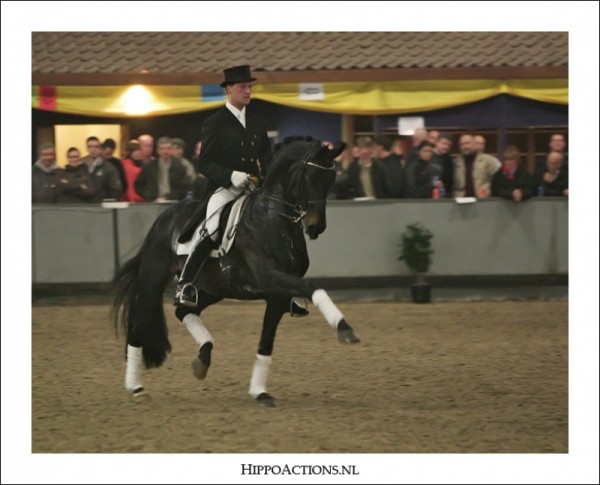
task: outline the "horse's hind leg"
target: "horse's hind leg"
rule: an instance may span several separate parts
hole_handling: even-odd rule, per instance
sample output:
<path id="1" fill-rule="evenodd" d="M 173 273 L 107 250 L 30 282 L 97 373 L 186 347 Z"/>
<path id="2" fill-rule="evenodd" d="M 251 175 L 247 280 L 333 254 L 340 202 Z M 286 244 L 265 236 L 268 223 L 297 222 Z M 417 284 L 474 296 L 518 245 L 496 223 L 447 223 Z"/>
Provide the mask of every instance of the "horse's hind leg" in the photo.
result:
<path id="1" fill-rule="evenodd" d="M 141 346 L 134 346 L 128 343 L 126 352 L 127 354 L 126 358 L 127 360 L 126 368 L 125 387 L 135 395 L 141 394 L 144 390 L 142 382 L 142 374 L 144 366 Z"/>
<path id="2" fill-rule="evenodd" d="M 211 363 L 211 355 L 214 344 L 213 338 L 205 326 L 200 317 L 201 312 L 207 307 L 221 300 L 221 298 L 214 297 L 204 292 L 198 291 L 198 307 L 194 309 L 179 306 L 176 310 L 176 316 L 184 325 L 196 341 L 199 347 L 198 356 L 192 362 L 192 367 L 193 375 L 199 380 L 203 380 L 206 376 Z"/>
<path id="3" fill-rule="evenodd" d="M 267 300 L 260 341 L 253 369 L 249 390 L 250 395 L 257 400 L 260 405 L 264 407 L 276 407 L 276 400 L 268 393 L 266 388 L 269 369 L 271 363 L 273 348 L 277 327 L 283 315 L 288 309 L 289 303 L 289 299 L 285 298 Z"/>
<path id="4" fill-rule="evenodd" d="M 167 354 L 171 349 L 167 334 L 166 322 L 162 304 L 162 296 L 165 289 L 172 277 L 170 253 L 160 245 L 160 240 L 148 246 L 148 256 L 141 262 L 136 279 L 135 293 L 128 311 L 127 322 L 127 361 L 125 381 L 125 387 L 135 395 L 139 395 L 144 389 L 142 382 L 142 374 L 145 367 L 159 367 L 165 359 Z M 154 260 L 149 255 L 156 256 Z"/>

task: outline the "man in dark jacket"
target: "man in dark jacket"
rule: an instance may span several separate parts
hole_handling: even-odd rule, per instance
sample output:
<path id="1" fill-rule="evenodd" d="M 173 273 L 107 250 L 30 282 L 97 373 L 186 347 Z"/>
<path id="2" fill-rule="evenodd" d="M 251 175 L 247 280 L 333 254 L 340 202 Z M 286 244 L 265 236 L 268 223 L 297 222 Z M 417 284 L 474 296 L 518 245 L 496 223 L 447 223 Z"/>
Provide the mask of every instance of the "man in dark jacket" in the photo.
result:
<path id="1" fill-rule="evenodd" d="M 157 144 L 159 156 L 159 160 L 151 160 L 145 164 L 134 183 L 136 192 L 146 201 L 153 202 L 163 202 L 167 200 L 181 200 L 185 198 L 187 191 L 191 189 L 191 184 L 188 178 L 187 171 L 181 160 L 172 157 L 171 148 L 171 139 L 167 137 L 161 137 Z"/>
<path id="2" fill-rule="evenodd" d="M 498 197 L 519 202 L 533 197 L 533 186 L 532 179 L 524 168 L 519 163 L 520 153 L 517 147 L 513 145 L 509 145 L 504 151 L 502 166 L 494 175 L 492 181 L 492 196 Z"/>
<path id="3" fill-rule="evenodd" d="M 93 193 L 93 197 L 90 201 L 98 203 L 107 198 L 118 200 L 121 196 L 123 191 L 120 179 L 117 171 L 112 164 L 105 162 L 101 155 L 101 145 L 99 140 L 96 136 L 91 136 L 86 139 L 86 144 L 89 152 L 87 156 L 81 159 L 81 162 L 86 164 L 87 166 Z"/>
<path id="4" fill-rule="evenodd" d="M 218 238 L 218 230 L 219 216 L 224 206 L 230 201 L 240 196 L 245 189 L 253 183 L 251 177 L 258 178 L 265 173 L 265 164 L 272 153 L 265 125 L 261 119 L 246 111 L 246 107 L 250 104 L 252 89 L 252 82 L 256 80 L 251 74 L 249 66 L 244 65 L 230 68 L 224 70 L 225 81 L 220 85 L 225 89 L 227 97 L 226 105 L 205 121 L 202 128 L 201 137 L 202 148 L 198 162 L 198 170 L 209 179 L 209 191 L 214 192 L 208 203 L 206 231 L 191 252 L 182 271 L 175 295 L 175 305 L 196 307 L 197 301 L 197 290 L 193 284 L 195 277 L 203 262 L 214 247 Z"/>
<path id="5" fill-rule="evenodd" d="M 388 197 L 385 168 L 381 161 L 373 157 L 374 153 L 374 143 L 372 138 L 367 136 L 362 136 L 357 139 L 356 144 L 358 148 L 358 158 L 352 161 L 345 173 L 346 177 L 336 181 L 337 187 L 337 199 L 363 198 L 379 199 Z"/>
<path id="6" fill-rule="evenodd" d="M 55 148 L 53 144 L 45 143 L 40 146 L 39 153 L 39 158 L 32 167 L 32 203 L 51 203 L 55 202 L 62 189 L 60 181 L 60 171 L 56 165 L 55 156 Z"/>

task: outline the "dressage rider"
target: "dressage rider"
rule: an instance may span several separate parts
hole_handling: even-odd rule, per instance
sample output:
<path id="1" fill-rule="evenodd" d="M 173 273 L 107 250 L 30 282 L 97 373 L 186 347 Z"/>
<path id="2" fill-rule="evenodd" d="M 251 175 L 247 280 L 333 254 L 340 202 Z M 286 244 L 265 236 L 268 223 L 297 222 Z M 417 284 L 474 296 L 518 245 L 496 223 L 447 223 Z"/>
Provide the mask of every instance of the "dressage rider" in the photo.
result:
<path id="1" fill-rule="evenodd" d="M 195 277 L 203 262 L 216 245 L 220 213 L 226 204 L 241 195 L 245 188 L 253 183 L 251 177 L 259 178 L 264 172 L 264 164 L 272 152 L 263 120 L 246 111 L 251 99 L 252 82 L 256 80 L 251 74 L 249 66 L 244 65 L 224 69 L 224 81 L 220 84 L 225 90 L 227 98 L 226 105 L 204 121 L 201 133 L 201 149 L 197 169 L 209 179 L 209 191 L 214 192 L 209 201 L 207 207 L 205 231 L 190 253 L 182 271 L 175 294 L 175 305 L 195 307 L 197 302 L 197 290 L 194 284 Z"/>

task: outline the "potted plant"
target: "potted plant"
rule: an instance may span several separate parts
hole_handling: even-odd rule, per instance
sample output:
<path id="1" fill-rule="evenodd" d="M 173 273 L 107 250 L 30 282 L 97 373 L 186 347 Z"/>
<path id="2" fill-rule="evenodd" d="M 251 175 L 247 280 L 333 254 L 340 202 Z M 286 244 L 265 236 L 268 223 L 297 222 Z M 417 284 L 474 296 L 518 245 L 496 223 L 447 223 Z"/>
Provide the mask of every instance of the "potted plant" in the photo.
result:
<path id="1" fill-rule="evenodd" d="M 431 285 L 426 282 L 425 274 L 428 272 L 432 261 L 433 250 L 431 246 L 432 233 L 420 223 L 414 223 L 412 224 L 407 224 L 406 229 L 401 235 L 401 251 L 398 259 L 404 261 L 410 271 L 415 277 L 415 282 L 411 286 L 411 290 L 412 300 L 416 303 L 427 303 L 431 301 Z"/>

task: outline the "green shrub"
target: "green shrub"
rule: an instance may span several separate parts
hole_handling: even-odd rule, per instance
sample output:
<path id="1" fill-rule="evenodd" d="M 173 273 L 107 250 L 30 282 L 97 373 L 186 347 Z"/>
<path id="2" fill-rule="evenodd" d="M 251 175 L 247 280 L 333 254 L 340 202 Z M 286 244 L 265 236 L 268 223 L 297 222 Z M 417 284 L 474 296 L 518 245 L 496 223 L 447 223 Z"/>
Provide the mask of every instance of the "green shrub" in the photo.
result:
<path id="1" fill-rule="evenodd" d="M 432 233 L 420 223 L 415 223 L 411 224 L 407 224 L 406 229 L 401 235 L 401 241 L 400 245 L 401 249 L 400 255 L 398 259 L 404 261 L 408 268 L 413 274 L 422 275 L 428 272 L 432 261 L 432 256 L 434 252 L 431 246 Z"/>

